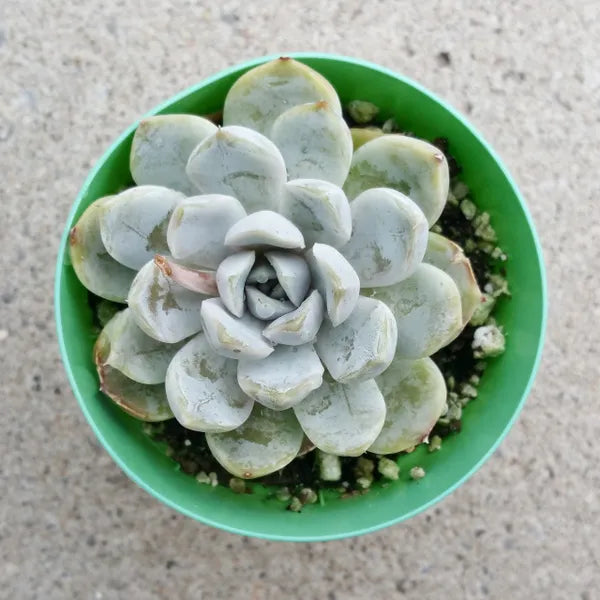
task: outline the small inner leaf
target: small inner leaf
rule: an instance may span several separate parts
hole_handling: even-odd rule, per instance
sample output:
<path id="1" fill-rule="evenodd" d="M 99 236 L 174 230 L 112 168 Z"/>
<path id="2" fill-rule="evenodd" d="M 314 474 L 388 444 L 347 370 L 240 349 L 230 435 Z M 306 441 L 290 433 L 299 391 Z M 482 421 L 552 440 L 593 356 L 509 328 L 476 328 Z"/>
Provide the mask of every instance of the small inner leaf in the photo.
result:
<path id="1" fill-rule="evenodd" d="M 274 268 L 279 284 L 281 285 L 287 296 L 295 306 L 299 306 L 305 298 L 310 285 L 311 277 L 307 263 L 301 256 L 295 255 L 288 252 L 274 251 L 264 253 L 266 258 Z"/>
<path id="2" fill-rule="evenodd" d="M 235 316 L 240 317 L 244 314 L 244 293 L 245 283 L 255 261 L 255 251 L 242 251 L 227 257 L 219 266 L 216 273 L 216 281 L 220 297 L 226 308 Z"/>
<path id="3" fill-rule="evenodd" d="M 235 317 L 227 311 L 221 300 L 215 298 L 203 301 L 201 311 L 204 328 L 209 343 L 217 353 L 225 357 L 238 359 L 242 358 L 257 359 L 264 358 L 273 352 L 273 348 L 262 335 L 263 323 L 247 313 L 240 318 Z"/>
<path id="4" fill-rule="evenodd" d="M 265 321 L 276 319 L 294 310 L 294 306 L 291 302 L 284 300 L 278 300 L 269 296 L 253 286 L 246 286 L 246 300 L 248 309 L 251 314 L 258 319 Z"/>
<path id="5" fill-rule="evenodd" d="M 328 245 L 317 243 L 305 254 L 313 279 L 313 284 L 325 300 L 328 316 L 334 326 L 341 324 L 355 308 L 359 296 L 360 284 L 358 276 L 352 267 L 339 251 Z"/>
<path id="6" fill-rule="evenodd" d="M 259 247 L 270 246 L 287 249 L 303 249 L 305 245 L 303 235 L 296 226 L 284 217 L 272 211 L 260 211 L 252 214 L 239 221 L 230 228 L 225 237 L 225 244 L 234 247 Z"/>
<path id="7" fill-rule="evenodd" d="M 282 344 L 295 346 L 305 344 L 314 341 L 323 321 L 324 315 L 324 303 L 321 296 L 315 289 L 297 309 L 275 320 L 266 327 L 263 332 L 263 336 L 272 342 L 278 344 Z"/>

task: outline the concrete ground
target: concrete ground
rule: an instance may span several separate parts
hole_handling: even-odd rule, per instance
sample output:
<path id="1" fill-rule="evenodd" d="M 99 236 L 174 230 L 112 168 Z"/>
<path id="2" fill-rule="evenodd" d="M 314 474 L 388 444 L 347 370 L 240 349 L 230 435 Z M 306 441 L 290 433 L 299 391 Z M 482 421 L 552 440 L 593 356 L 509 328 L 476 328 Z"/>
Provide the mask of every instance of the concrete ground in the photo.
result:
<path id="1" fill-rule="evenodd" d="M 247 1 L 113 0 L 5 0 L 0 3 L 0 201 L 2 207 L 0 277 L 0 599 L 256 599 L 461 598 L 590 600 L 600 597 L 600 467 L 599 363 L 596 345 L 600 312 L 597 269 L 600 259 L 600 224 L 598 171 L 600 119 L 600 9 L 596 0 L 518 1 L 357 2 Z M 293 545 L 246 539 L 198 524 L 161 505 L 126 478 L 98 444 L 78 408 L 66 380 L 56 346 L 52 307 L 53 270 L 59 237 L 70 206 L 90 167 L 118 134 L 137 117 L 163 99 L 213 73 L 246 58 L 286 50 L 320 50 L 358 56 L 404 72 L 463 110 L 503 157 L 528 200 L 545 248 L 551 298 L 548 336 L 541 371 L 523 414 L 496 454 L 473 479 L 433 509 L 405 523 L 366 537 L 323 544 Z"/>

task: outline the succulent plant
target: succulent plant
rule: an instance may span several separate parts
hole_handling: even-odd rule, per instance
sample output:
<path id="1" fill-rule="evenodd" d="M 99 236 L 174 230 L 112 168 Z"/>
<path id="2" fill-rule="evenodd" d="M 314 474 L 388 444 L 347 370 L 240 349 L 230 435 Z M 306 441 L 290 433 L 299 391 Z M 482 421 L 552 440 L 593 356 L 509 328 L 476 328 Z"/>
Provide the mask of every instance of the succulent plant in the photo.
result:
<path id="1" fill-rule="evenodd" d="M 321 75 L 300 62 L 283 57 L 250 70 L 233 84 L 225 100 L 222 128 L 194 115 L 162 115 L 143 119 L 134 135 L 129 163 L 136 187 L 95 201 L 83 214 L 70 235 L 72 263 L 81 282 L 97 296 L 129 304 L 108 322 L 97 341 L 94 354 L 102 390 L 132 416 L 153 422 L 175 417 L 185 428 L 205 432 L 211 453 L 235 477 L 254 478 L 279 470 L 302 452 L 316 446 L 321 456 L 358 456 L 368 450 L 382 455 L 406 450 L 425 439 L 445 408 L 446 384 L 430 356 L 455 338 L 469 320 L 481 296 L 467 258 L 453 242 L 428 230 L 441 214 L 448 192 L 448 165 L 442 152 L 423 140 L 377 131 L 362 137 L 352 134 L 341 115 L 341 103 L 334 88 Z"/>

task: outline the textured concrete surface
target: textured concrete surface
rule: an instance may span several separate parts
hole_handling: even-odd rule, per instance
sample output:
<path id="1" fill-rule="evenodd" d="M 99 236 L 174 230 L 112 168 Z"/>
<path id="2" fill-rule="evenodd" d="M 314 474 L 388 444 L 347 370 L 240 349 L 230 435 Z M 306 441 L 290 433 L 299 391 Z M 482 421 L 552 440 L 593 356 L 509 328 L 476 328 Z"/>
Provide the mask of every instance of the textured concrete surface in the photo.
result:
<path id="1" fill-rule="evenodd" d="M 5 0 L 0 3 L 0 200 L 2 205 L 0 275 L 0 598 L 20 599 L 299 598 L 527 598 L 591 600 L 600 597 L 600 466 L 599 364 L 597 346 L 600 311 L 598 280 L 600 224 L 598 170 L 600 119 L 600 9 L 596 0 L 538 1 L 337 2 L 226 1 L 210 3 L 173 0 L 72 0 Z M 89 168 L 116 135 L 155 103 L 222 68 L 252 56 L 295 49 L 331 51 L 363 57 L 413 76 L 465 112 L 505 159 L 529 202 L 545 248 L 551 296 L 548 338 L 542 368 L 526 409 L 499 451 L 474 478 L 437 507 L 404 524 L 361 538 L 324 544 L 292 545 L 245 539 L 205 527 L 170 511 L 140 490 L 123 475 L 96 442 L 69 389 L 56 348 L 51 302 L 55 251 L 68 209 Z"/>

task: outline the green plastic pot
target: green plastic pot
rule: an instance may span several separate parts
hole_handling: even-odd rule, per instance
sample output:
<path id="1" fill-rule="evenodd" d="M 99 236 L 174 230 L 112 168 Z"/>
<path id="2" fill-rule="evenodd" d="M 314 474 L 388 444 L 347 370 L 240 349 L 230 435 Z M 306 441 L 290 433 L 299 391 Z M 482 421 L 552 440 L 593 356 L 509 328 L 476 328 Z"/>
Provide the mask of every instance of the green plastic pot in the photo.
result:
<path id="1" fill-rule="evenodd" d="M 492 222 L 509 257 L 508 276 L 513 298 L 501 303 L 496 316 L 507 332 L 507 352 L 491 362 L 482 380 L 479 397 L 464 412 L 462 433 L 445 439 L 441 451 L 429 454 L 423 446 L 400 460 L 401 479 L 385 487 L 375 487 L 366 495 L 348 499 L 325 496 L 325 503 L 306 506 L 301 513 L 286 512 L 282 503 L 268 497 L 268 490 L 259 489 L 250 495 L 237 495 L 222 486 L 211 488 L 178 470 L 176 464 L 142 432 L 142 424 L 124 413 L 98 391 L 98 381 L 92 359 L 92 314 L 87 302 L 87 294 L 68 262 L 68 232 L 91 201 L 133 184 L 128 170 L 128 154 L 136 122 L 119 137 L 90 173 L 70 212 L 59 249 L 55 285 L 55 307 L 59 345 L 71 386 L 87 419 L 99 440 L 126 474 L 149 493 L 185 515 L 231 532 L 277 540 L 300 541 L 330 540 L 366 533 L 400 522 L 424 510 L 457 488 L 483 464 L 510 429 L 531 387 L 541 355 L 546 317 L 546 286 L 540 246 L 528 209 L 516 186 L 500 159 L 472 126 L 452 108 L 416 83 L 377 65 L 345 57 L 315 53 L 292 54 L 321 73 L 335 86 L 344 103 L 356 98 L 370 100 L 380 107 L 384 117 L 394 116 L 418 136 L 429 140 L 441 136 L 449 138 L 451 151 L 463 167 L 463 180 L 469 185 L 476 203 L 491 214 Z M 220 110 L 229 87 L 243 72 L 273 57 L 262 57 L 224 71 L 175 96 L 149 113 L 212 113 Z M 428 475 L 418 482 L 409 480 L 408 471 L 416 464 L 423 466 Z"/>

